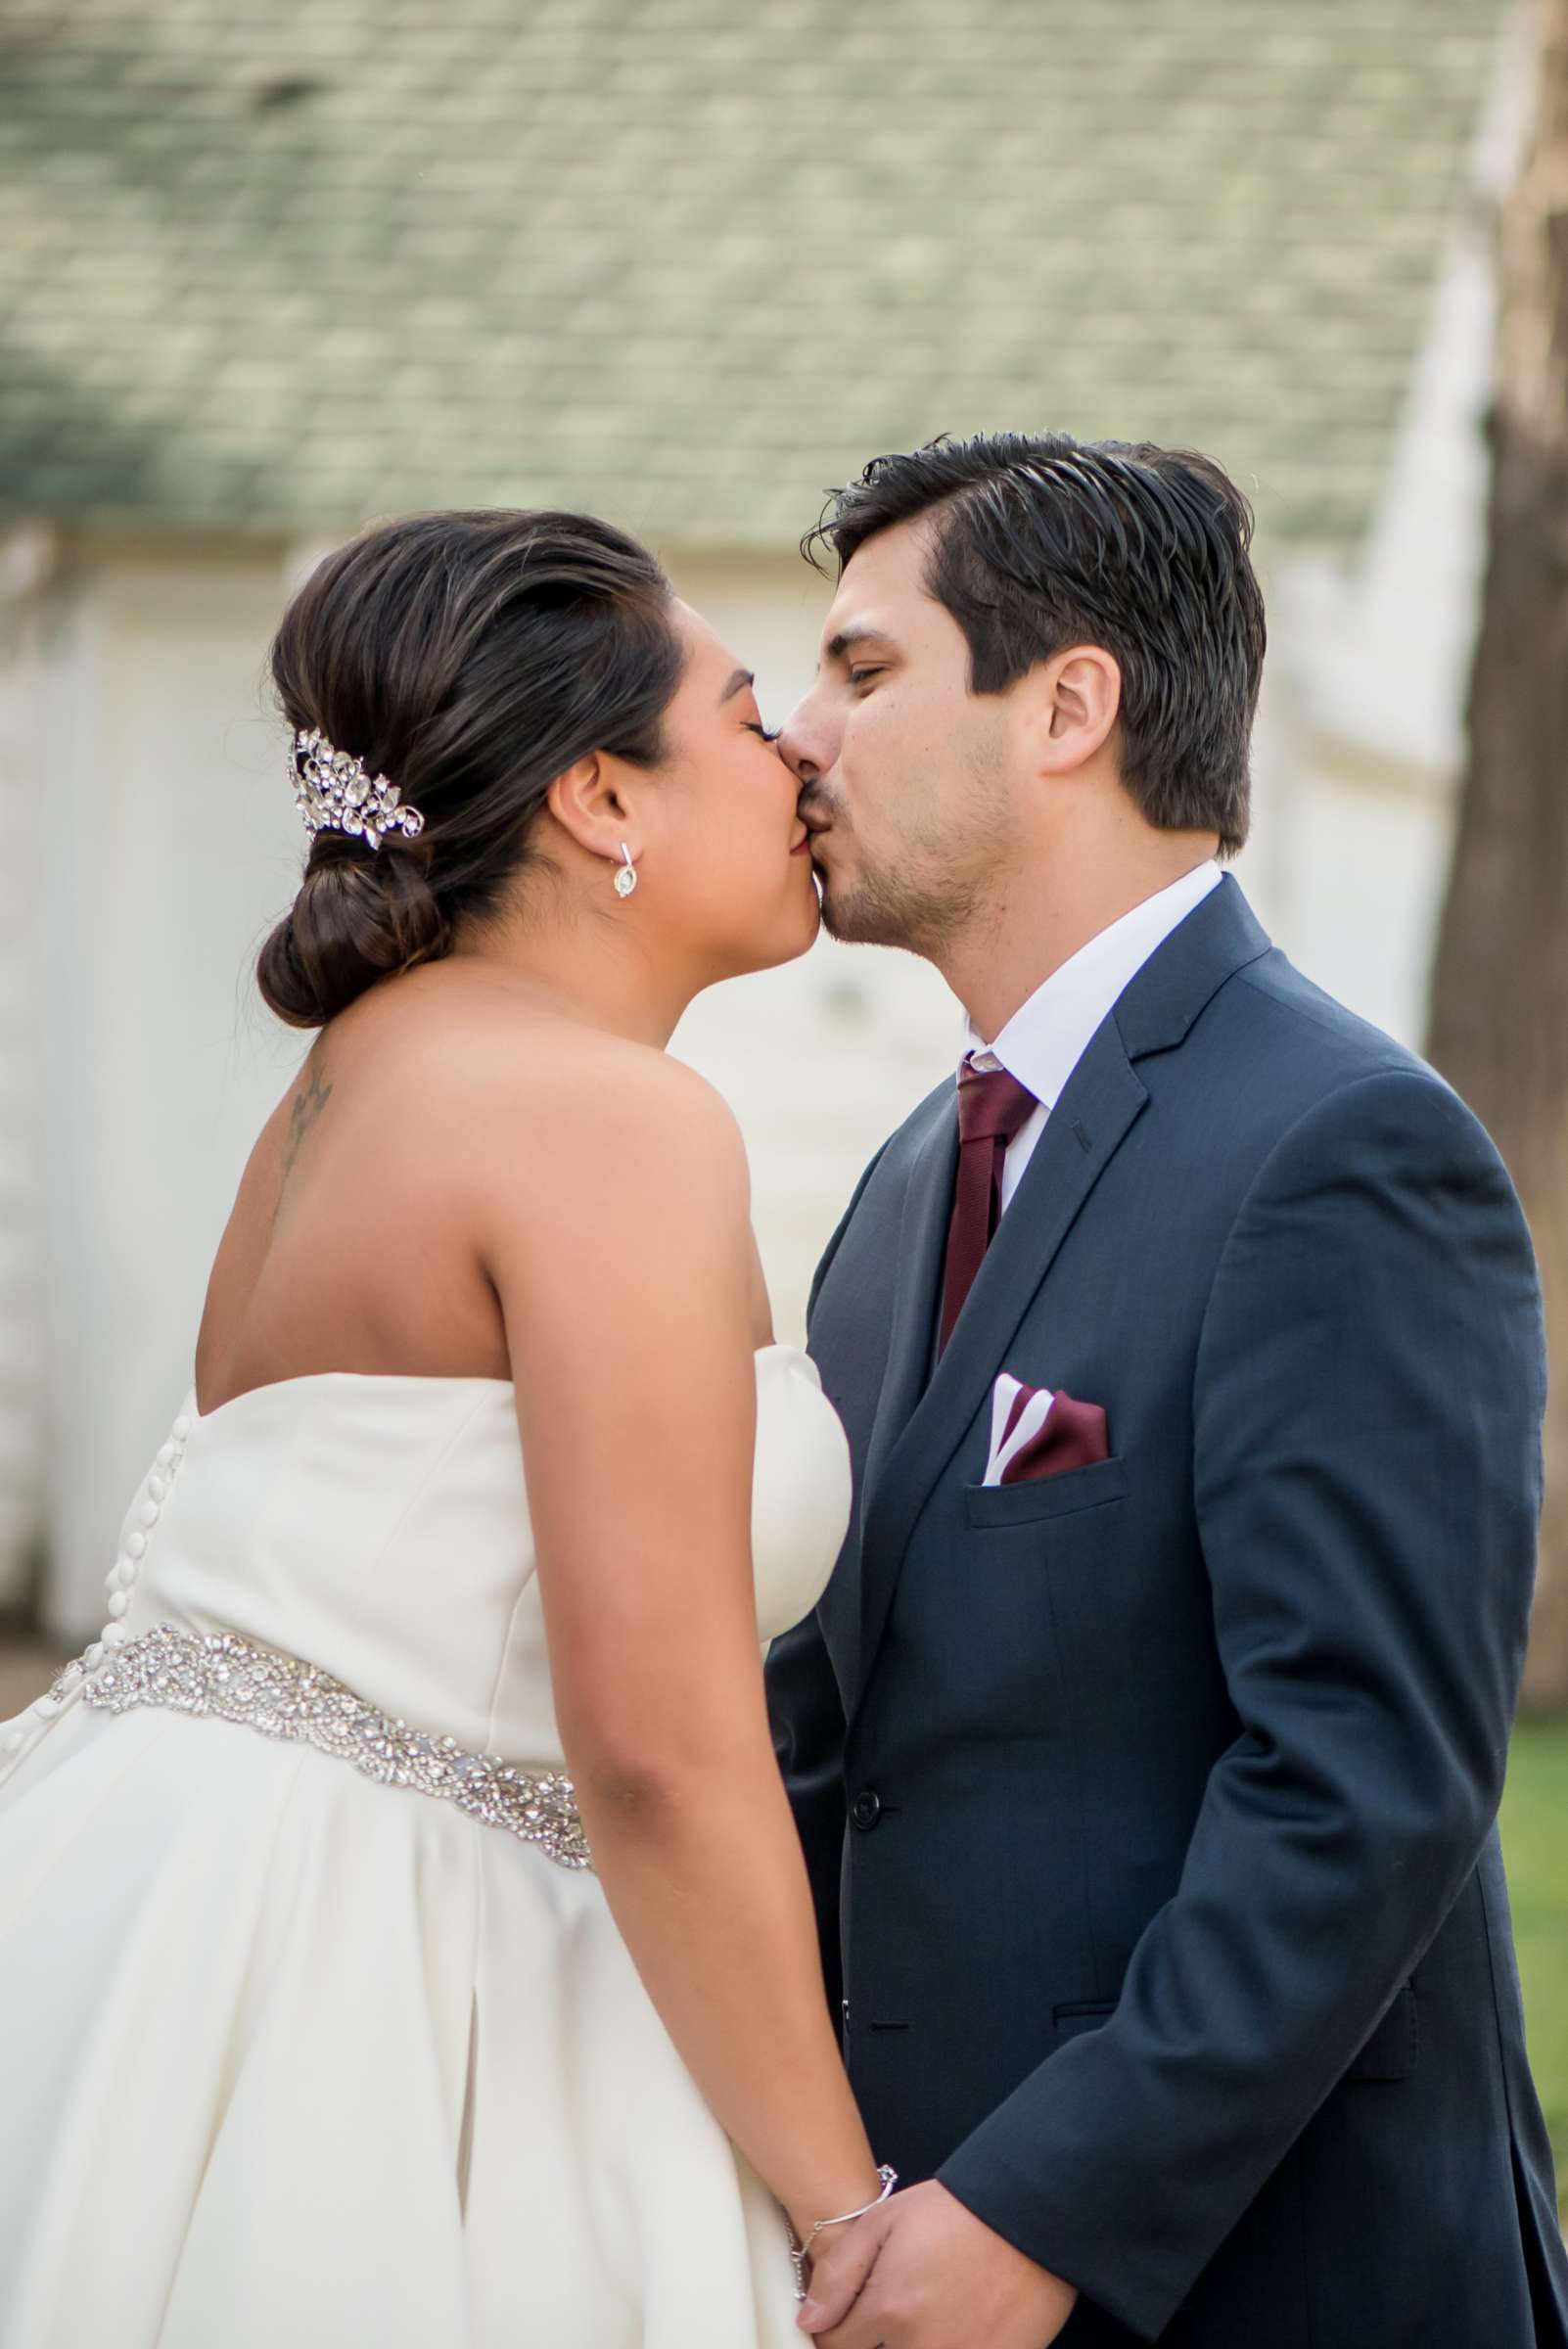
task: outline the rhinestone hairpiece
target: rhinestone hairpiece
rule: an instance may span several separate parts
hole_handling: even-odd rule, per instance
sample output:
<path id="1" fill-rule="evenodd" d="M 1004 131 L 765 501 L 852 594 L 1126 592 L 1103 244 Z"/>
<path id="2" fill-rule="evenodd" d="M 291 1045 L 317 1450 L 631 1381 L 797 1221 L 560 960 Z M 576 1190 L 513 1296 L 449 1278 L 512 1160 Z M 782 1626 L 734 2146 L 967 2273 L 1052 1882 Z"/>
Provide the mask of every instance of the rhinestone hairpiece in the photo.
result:
<path id="1" fill-rule="evenodd" d="M 311 835 L 329 829 L 362 837 L 374 851 L 390 831 L 413 837 L 423 829 L 425 818 L 419 809 L 401 803 L 400 790 L 384 775 L 371 778 L 362 760 L 335 748 L 319 730 L 300 730 L 295 735 L 291 759 L 297 807 Z"/>

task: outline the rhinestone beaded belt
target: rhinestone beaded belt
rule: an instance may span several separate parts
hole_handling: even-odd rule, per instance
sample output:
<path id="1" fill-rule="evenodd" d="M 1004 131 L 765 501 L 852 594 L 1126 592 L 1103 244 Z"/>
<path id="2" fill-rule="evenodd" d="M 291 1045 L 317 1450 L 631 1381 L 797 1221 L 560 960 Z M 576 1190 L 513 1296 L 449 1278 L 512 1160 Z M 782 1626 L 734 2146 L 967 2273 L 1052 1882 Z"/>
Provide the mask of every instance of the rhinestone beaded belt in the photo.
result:
<path id="1" fill-rule="evenodd" d="M 591 1869 L 592 1863 L 569 1776 L 554 1773 L 532 1775 L 495 1758 L 463 1749 L 450 1737 L 423 1733 L 378 1710 L 318 1668 L 227 1632 L 203 1635 L 161 1623 L 106 1655 L 98 1670 L 79 1683 L 83 1702 L 115 1714 L 149 1705 L 217 1717 L 349 1762 L 362 1775 L 455 1803 L 463 1812 L 538 1846 L 550 1859 L 571 1869 Z"/>

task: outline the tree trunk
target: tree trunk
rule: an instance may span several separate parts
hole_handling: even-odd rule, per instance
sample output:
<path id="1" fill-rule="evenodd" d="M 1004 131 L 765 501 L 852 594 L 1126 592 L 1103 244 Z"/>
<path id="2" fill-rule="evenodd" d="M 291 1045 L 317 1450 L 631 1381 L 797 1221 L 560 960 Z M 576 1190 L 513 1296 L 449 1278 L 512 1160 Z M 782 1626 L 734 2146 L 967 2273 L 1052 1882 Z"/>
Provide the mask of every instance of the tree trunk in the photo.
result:
<path id="1" fill-rule="evenodd" d="M 1537 112 L 1528 160 L 1500 216 L 1499 371 L 1493 417 L 1488 568 L 1469 703 L 1469 750 L 1453 861 L 1439 939 L 1430 1037 L 1430 1055 L 1489 1127 L 1521 1191 L 1541 1262 L 1553 1378 L 1546 1424 L 1546 1495 L 1536 1608 L 1523 1701 L 1532 1708 L 1568 1707 L 1568 0 L 1535 0 L 1540 33 Z"/>

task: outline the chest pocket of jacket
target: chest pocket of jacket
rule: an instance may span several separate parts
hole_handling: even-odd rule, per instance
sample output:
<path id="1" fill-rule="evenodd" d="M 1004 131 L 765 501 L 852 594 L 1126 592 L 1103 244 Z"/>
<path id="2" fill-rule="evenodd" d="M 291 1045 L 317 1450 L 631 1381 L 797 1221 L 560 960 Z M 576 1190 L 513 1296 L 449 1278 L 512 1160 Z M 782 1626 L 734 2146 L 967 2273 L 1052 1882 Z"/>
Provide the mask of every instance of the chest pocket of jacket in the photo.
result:
<path id="1" fill-rule="evenodd" d="M 1125 1499 L 1130 1487 L 1124 1457 L 1118 1455 L 1045 1477 L 1009 1485 L 973 1485 L 964 1487 L 965 1511 L 969 1524 L 978 1528 L 1008 1527 L 1096 1508 Z"/>

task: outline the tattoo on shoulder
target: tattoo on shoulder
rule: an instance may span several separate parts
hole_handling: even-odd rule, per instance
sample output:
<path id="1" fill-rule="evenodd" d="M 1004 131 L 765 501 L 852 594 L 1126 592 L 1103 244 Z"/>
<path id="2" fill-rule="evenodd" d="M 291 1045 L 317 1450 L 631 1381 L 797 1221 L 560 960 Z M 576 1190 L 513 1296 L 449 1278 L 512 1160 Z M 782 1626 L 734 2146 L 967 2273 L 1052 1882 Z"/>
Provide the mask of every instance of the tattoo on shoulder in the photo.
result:
<path id="1" fill-rule="evenodd" d="M 302 1142 L 320 1116 L 334 1088 L 330 1081 L 324 1081 L 319 1070 L 313 1067 L 297 1093 L 291 1109 L 289 1137 L 285 1152 L 283 1169 L 285 1175 L 291 1171 Z"/>

